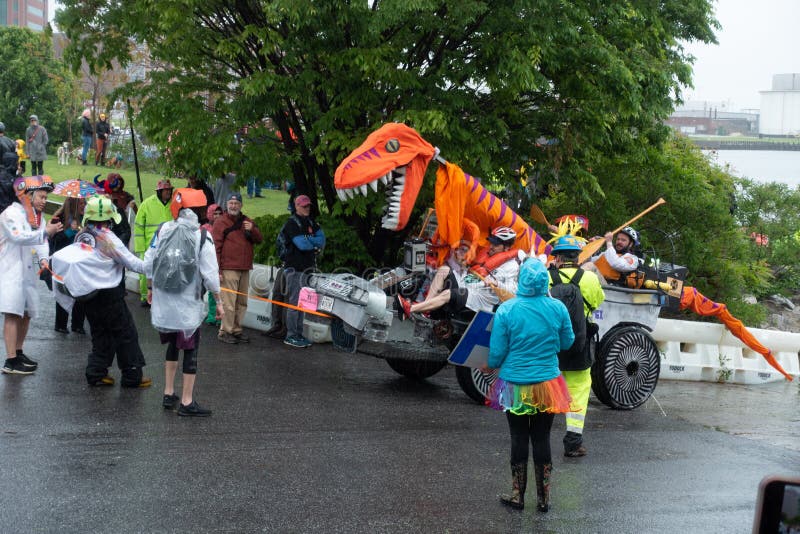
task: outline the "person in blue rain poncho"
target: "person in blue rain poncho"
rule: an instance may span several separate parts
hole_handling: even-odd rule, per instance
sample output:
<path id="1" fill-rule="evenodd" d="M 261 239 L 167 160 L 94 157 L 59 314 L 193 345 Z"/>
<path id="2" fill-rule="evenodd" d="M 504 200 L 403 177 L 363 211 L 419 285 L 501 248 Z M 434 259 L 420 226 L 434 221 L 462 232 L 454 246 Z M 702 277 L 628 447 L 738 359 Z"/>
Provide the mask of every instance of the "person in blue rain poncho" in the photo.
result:
<path id="1" fill-rule="evenodd" d="M 539 512 L 545 512 L 549 509 L 550 475 L 552 467 L 550 444 L 550 431 L 555 414 L 569 412 L 571 399 L 564 380 L 560 373 L 557 353 L 570 347 L 575 340 L 566 306 L 548 295 L 549 275 L 543 264 L 535 259 L 528 259 L 521 266 L 516 297 L 500 304 L 494 317 L 487 368 L 499 369 L 498 378 L 491 387 L 487 401 L 491 407 L 506 412 L 511 438 L 512 494 L 500 496 L 503 503 L 515 509 L 524 509 L 524 495 L 527 483 L 528 442 L 532 443 Z"/>

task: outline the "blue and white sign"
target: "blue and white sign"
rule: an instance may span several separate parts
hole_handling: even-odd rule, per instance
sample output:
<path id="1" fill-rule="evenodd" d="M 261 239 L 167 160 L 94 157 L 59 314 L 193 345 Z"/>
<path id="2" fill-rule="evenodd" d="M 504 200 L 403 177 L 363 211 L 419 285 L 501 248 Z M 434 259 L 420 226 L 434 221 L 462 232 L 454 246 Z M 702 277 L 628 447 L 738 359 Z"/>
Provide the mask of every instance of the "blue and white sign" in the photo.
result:
<path id="1" fill-rule="evenodd" d="M 491 330 L 493 322 L 494 314 L 482 311 L 479 311 L 475 316 L 459 342 L 448 358 L 449 362 L 457 365 L 475 368 L 479 368 L 488 363 L 488 358 Z"/>

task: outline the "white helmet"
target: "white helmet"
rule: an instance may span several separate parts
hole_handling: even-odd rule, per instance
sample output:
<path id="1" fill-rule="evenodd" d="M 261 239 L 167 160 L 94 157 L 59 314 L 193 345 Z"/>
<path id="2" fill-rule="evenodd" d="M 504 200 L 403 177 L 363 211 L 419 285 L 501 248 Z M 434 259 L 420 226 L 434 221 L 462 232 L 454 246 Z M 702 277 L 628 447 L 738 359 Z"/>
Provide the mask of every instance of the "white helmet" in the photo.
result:
<path id="1" fill-rule="evenodd" d="M 506 245 L 507 246 L 513 245 L 516 240 L 517 236 L 516 232 L 510 227 L 502 226 L 493 230 L 488 239 L 490 243 Z"/>

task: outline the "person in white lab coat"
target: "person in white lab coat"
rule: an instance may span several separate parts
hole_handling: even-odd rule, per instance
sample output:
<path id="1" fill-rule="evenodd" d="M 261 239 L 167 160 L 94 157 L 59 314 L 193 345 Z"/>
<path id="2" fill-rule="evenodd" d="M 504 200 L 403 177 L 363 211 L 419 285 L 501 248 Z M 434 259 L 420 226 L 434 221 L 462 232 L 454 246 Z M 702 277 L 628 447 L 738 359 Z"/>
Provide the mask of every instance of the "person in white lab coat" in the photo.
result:
<path id="1" fill-rule="evenodd" d="M 64 228 L 60 222 L 52 223 L 45 222 L 43 215 L 48 193 L 53 190 L 53 181 L 47 176 L 18 177 L 13 183 L 18 201 L 13 203 L 0 214 L 0 301 L 0 311 L 4 316 L 4 328 L 3 333 L 7 355 L 2 372 L 8 374 L 30 375 L 38 368 L 38 364 L 23 353 L 23 345 L 32 318 L 36 316 L 38 308 L 36 288 L 40 270 L 47 267 L 47 258 L 49 251 L 47 238 Z"/>

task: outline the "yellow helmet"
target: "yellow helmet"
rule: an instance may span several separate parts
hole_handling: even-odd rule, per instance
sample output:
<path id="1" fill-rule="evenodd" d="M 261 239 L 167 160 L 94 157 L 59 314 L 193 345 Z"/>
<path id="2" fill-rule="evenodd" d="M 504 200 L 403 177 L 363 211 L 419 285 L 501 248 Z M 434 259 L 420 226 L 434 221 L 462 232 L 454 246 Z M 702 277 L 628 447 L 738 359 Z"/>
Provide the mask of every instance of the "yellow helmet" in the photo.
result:
<path id="1" fill-rule="evenodd" d="M 84 216 L 82 221 L 82 225 L 86 225 L 87 221 L 106 221 L 111 220 L 118 225 L 122 218 L 111 199 L 98 195 L 94 195 L 88 199 L 84 211 Z"/>

